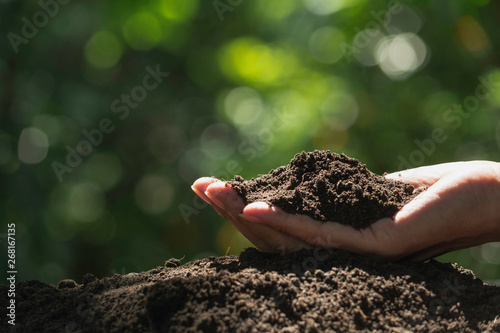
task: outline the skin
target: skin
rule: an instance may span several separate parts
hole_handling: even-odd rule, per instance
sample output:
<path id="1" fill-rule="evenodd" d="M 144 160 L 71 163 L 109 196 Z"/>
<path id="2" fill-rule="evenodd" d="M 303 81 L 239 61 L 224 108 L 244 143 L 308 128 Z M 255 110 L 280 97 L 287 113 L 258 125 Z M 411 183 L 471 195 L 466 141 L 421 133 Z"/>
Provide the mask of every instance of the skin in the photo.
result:
<path id="1" fill-rule="evenodd" d="M 372 254 L 392 260 L 404 258 L 417 261 L 431 258 L 452 251 L 495 241 L 500 241 L 500 163 L 485 161 L 447 163 L 411 169 L 386 175 L 386 177 L 411 183 L 415 188 L 429 187 L 408 203 L 392 218 L 384 218 L 361 230 L 335 222 L 321 222 L 304 215 L 294 215 L 283 212 L 280 208 L 261 202 L 245 205 L 241 197 L 226 183 L 215 178 L 204 177 L 197 180 L 192 187 L 197 194 L 208 203 L 224 218 L 230 222 L 261 251 L 288 253 L 304 248 L 318 247 L 343 249 L 363 254 Z"/>

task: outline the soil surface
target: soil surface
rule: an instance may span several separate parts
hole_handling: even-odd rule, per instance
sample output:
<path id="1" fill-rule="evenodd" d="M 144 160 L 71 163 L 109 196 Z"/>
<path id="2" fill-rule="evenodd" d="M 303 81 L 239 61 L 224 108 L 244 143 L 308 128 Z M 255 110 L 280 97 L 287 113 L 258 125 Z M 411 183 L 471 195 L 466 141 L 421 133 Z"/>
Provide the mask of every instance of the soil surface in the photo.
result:
<path id="1" fill-rule="evenodd" d="M 101 278 L 86 274 L 80 284 L 72 280 L 61 280 L 57 287 L 36 280 L 16 283 L 16 326 L 9 326 L 5 316 L 0 323 L 0 332 L 301 332 L 500 332 L 500 287 L 485 285 L 470 272 L 455 266 L 432 261 L 425 263 L 406 262 L 388 263 L 373 257 L 365 257 L 334 249 L 311 249 L 285 255 L 262 253 L 255 249 L 247 249 L 239 256 L 212 257 L 183 264 L 177 259 L 170 259 L 162 266 L 145 272 Z M 390 217 L 417 194 L 411 185 L 386 179 L 371 172 L 357 160 L 327 151 L 297 154 L 291 163 L 257 179 L 246 181 L 237 176 L 231 184 L 248 202 L 265 201 L 275 204 L 291 213 L 302 213 L 323 221 L 331 220 L 362 228 L 383 217 Z M 0 286 L 0 307 L 5 309 L 9 306 L 8 287 Z"/>
<path id="2" fill-rule="evenodd" d="M 99 279 L 88 273 L 80 285 L 71 280 L 63 280 L 56 287 L 36 280 L 16 283 L 16 327 L 9 326 L 4 317 L 0 323 L 0 332 L 235 332 L 350 332 L 354 331 L 379 332 L 500 332 L 500 287 L 485 285 L 469 271 L 452 265 L 435 262 L 419 263 L 406 262 L 386 263 L 376 258 L 364 257 L 337 250 L 315 249 L 284 255 L 262 253 L 254 249 L 248 249 L 239 256 L 212 257 L 178 266 L 178 260 L 170 260 L 165 265 L 146 272 L 112 276 Z M 0 286 L 0 307 L 7 308 L 7 287 Z"/>
<path id="3" fill-rule="evenodd" d="M 338 154 L 328 151 L 316 150 L 308 153 L 303 152 L 296 155 L 288 165 L 277 168 L 258 178 L 246 181 L 240 176 L 235 176 L 234 180 L 228 182 L 238 193 L 242 197 L 246 204 L 254 202 L 265 202 L 275 205 L 292 214 L 304 214 L 321 221 L 333 221 L 352 226 L 357 229 L 365 228 L 375 221 L 385 217 L 393 217 L 397 211 L 416 196 L 421 191 L 415 191 L 412 185 L 404 182 L 391 180 L 370 171 L 356 159 L 350 158 L 343 154 Z"/>

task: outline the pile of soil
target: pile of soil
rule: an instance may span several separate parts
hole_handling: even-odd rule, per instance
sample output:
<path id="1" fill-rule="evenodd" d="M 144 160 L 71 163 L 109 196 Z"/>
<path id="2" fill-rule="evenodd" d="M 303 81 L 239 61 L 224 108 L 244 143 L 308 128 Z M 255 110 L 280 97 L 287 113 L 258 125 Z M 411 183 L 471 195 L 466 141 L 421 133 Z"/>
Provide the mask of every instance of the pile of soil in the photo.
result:
<path id="1" fill-rule="evenodd" d="M 349 332 L 354 330 L 388 332 L 500 332 L 500 288 L 484 284 L 469 271 L 452 265 L 432 261 L 425 263 L 387 263 L 375 258 L 364 257 L 337 250 L 315 249 L 284 255 L 262 253 L 254 249 L 248 249 L 239 256 L 212 257 L 178 266 L 178 261 L 170 261 L 164 266 L 145 272 L 120 275 L 99 279 L 87 273 L 80 285 L 71 280 L 62 280 L 57 287 L 34 280 L 16 283 L 16 327 L 10 327 L 4 317 L 0 324 L 0 332 L 245 332 Z M 0 288 L 0 307 L 7 308 L 7 286 Z"/>
<path id="2" fill-rule="evenodd" d="M 277 168 L 258 178 L 246 181 L 240 176 L 236 176 L 229 183 L 243 199 L 246 204 L 256 202 L 265 202 L 275 205 L 292 214 L 304 214 L 321 221 L 333 221 L 352 226 L 357 229 L 361 229 L 382 218 L 391 217 L 408 202 L 412 200 L 421 191 L 415 191 L 412 185 L 404 182 L 387 179 L 368 170 L 366 166 L 356 159 L 327 151 L 316 150 L 308 153 L 303 152 L 296 155 L 288 165 Z"/>
<path id="3" fill-rule="evenodd" d="M 72 280 L 63 280 L 56 287 L 36 280 L 16 283 L 16 326 L 10 326 L 5 319 L 0 322 L 0 332 L 275 332 L 350 332 L 354 330 L 388 332 L 500 332 L 500 287 L 486 285 L 469 271 L 452 265 L 432 261 L 425 263 L 400 262 L 388 263 L 376 258 L 361 256 L 338 250 L 316 248 L 285 255 L 264 253 L 249 248 L 239 256 L 211 257 L 181 265 L 180 260 L 170 259 L 165 265 L 146 272 L 112 276 L 99 279 L 90 274 L 85 275 L 81 285 Z M 390 217 L 417 194 L 411 185 L 386 179 L 371 172 L 357 160 L 326 151 L 297 154 L 289 165 L 273 170 L 267 175 L 246 182 L 238 176 L 231 184 L 247 202 L 265 201 L 279 206 L 288 212 L 305 214 L 322 221 L 336 221 L 362 228 L 383 217 Z M 6 309 L 9 304 L 8 287 L 0 286 L 0 307 Z"/>

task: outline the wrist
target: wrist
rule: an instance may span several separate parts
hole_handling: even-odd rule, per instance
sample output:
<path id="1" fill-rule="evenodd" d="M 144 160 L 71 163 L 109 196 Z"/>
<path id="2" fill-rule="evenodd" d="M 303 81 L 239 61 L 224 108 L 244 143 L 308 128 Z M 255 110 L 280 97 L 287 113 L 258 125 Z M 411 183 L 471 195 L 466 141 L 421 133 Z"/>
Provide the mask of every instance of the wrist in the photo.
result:
<path id="1" fill-rule="evenodd" d="M 490 217 L 491 219 L 491 233 L 492 241 L 500 241 L 500 163 L 496 162 L 491 162 L 491 189 L 490 191 L 491 195 L 487 200 L 489 204 L 493 209 L 493 211 Z"/>

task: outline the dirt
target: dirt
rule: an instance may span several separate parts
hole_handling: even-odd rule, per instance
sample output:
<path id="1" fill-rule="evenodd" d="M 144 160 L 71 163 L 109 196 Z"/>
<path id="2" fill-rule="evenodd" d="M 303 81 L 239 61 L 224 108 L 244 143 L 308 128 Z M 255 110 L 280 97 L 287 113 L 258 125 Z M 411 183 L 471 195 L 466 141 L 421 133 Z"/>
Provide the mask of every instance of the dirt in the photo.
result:
<path id="1" fill-rule="evenodd" d="M 312 249 L 284 255 L 264 253 L 252 248 L 246 250 L 239 256 L 212 257 L 183 264 L 180 259 L 168 259 L 164 265 L 145 272 L 100 278 L 87 273 L 79 284 L 72 280 L 63 280 L 56 286 L 37 281 L 16 282 L 16 326 L 10 326 L 5 318 L 0 323 L 1 332 L 274 332 L 500 332 L 500 287 L 485 284 L 470 271 L 456 266 L 433 261 L 416 263 L 405 261 L 389 263 L 374 257 L 366 257 L 334 249 Z M 327 151 L 297 154 L 289 165 L 278 168 L 259 178 L 248 181 L 236 177 L 232 184 L 247 202 L 264 201 L 278 205 L 290 213 L 303 213 L 323 221 L 336 221 L 362 228 L 382 217 L 390 217 L 403 205 L 418 194 L 411 185 L 386 179 L 371 172 L 357 160 Z M 8 287 L 0 285 L 0 307 L 6 309 L 9 304 Z"/>
<path id="2" fill-rule="evenodd" d="M 243 199 L 246 204 L 254 202 L 264 202 L 275 205 L 292 214 L 304 214 L 321 221 L 333 221 L 352 226 L 357 229 L 361 229 L 382 218 L 394 216 L 397 211 L 422 191 L 415 191 L 411 184 L 388 179 L 372 172 L 363 164 L 356 159 L 328 151 L 316 150 L 308 153 L 303 152 L 296 155 L 288 165 L 279 167 L 260 177 L 246 181 L 240 176 L 236 176 L 229 183 Z"/>
<path id="3" fill-rule="evenodd" d="M 418 263 L 407 262 L 387 263 L 376 258 L 364 257 L 337 250 L 315 249 L 284 255 L 262 253 L 255 249 L 248 249 L 239 256 L 211 257 L 182 265 L 176 260 L 146 272 L 112 276 L 99 279 L 90 274 L 85 275 L 80 285 L 72 280 L 63 280 L 56 286 L 37 281 L 25 281 L 16 284 L 16 324 L 15 329 L 3 319 L 0 325 L 0 332 L 228 332 L 350 332 L 354 331 L 403 332 L 500 332 L 500 287 L 485 285 L 469 271 L 455 266 L 436 262 Z M 7 305 L 7 287 L 0 286 L 0 305 L 4 310 Z"/>

